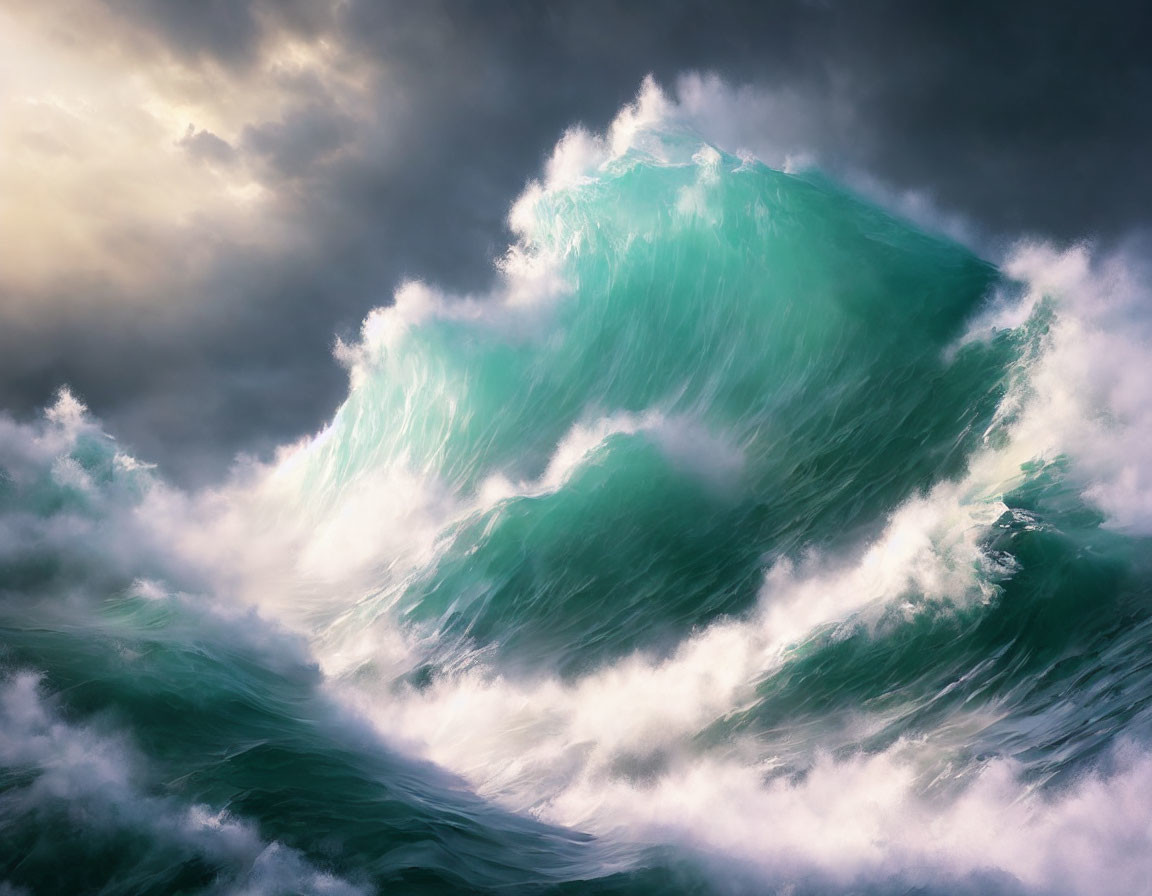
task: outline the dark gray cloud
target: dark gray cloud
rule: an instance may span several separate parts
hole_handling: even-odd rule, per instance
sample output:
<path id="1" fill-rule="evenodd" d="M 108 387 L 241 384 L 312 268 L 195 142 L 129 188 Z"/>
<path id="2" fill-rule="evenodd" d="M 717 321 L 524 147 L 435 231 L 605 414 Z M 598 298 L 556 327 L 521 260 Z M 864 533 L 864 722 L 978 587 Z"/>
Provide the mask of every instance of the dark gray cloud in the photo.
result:
<path id="1" fill-rule="evenodd" d="M 300 35 L 316 34 L 332 25 L 334 7 L 328 3 L 305 0 L 197 0 L 99 0 L 109 13 L 129 22 L 139 23 L 148 31 L 153 32 L 173 55 L 193 60 L 200 59 L 213 61 L 233 68 L 246 68 L 252 61 L 268 33 L 278 28 Z"/>
<path id="2" fill-rule="evenodd" d="M 189 482 L 217 476 L 236 451 L 260 451 L 321 425 L 344 393 L 344 374 L 329 356 L 333 336 L 351 331 L 369 308 L 387 301 L 399 278 L 418 275 L 456 290 L 481 289 L 507 237 L 503 221 L 509 204 L 566 127 L 577 122 L 602 128 L 649 72 L 668 85 L 684 70 L 714 71 L 729 82 L 788 92 L 790 115 L 775 138 L 815 153 L 832 170 L 864 171 L 895 190 L 927 190 L 939 206 L 968 217 L 989 242 L 1025 233 L 1060 239 L 1116 240 L 1150 225 L 1152 182 L 1144 170 L 1152 149 L 1152 14 L 1142 2 L 1048 3 L 800 2 L 729 3 L 682 0 L 661 3 L 434 0 L 418 3 L 353 0 L 333 5 L 246 0 L 181 3 L 162 0 L 107 0 L 107 16 L 155 39 L 163 52 L 192 66 L 249 73 L 275 35 L 318 36 L 339 49 L 338 61 L 367 82 L 368 107 L 351 112 L 314 78 L 284 75 L 282 87 L 293 99 L 285 111 L 250 123 L 233 142 L 194 126 L 179 142 L 205 163 L 248 166 L 278 197 L 277 215 L 288 236 L 272 246 L 221 240 L 196 267 L 197 276 L 170 285 L 182 298 L 146 314 L 111 309 L 16 317 L 0 328 L 0 405 L 27 414 L 66 381 L 137 451 Z M 69 286 L 98 292 L 109 285 L 94 280 Z"/>
<path id="3" fill-rule="evenodd" d="M 220 164 L 227 164 L 233 162 L 236 154 L 234 148 L 226 141 L 209 131 L 202 129 L 198 131 L 190 124 L 184 137 L 179 141 L 180 145 L 196 158 Z"/>
<path id="4" fill-rule="evenodd" d="M 295 110 L 286 118 L 249 127 L 244 134 L 244 147 L 273 168 L 273 178 L 295 178 L 311 174 L 319 163 L 331 158 L 355 136 L 357 123 L 346 114 L 322 104 L 311 104 Z"/>

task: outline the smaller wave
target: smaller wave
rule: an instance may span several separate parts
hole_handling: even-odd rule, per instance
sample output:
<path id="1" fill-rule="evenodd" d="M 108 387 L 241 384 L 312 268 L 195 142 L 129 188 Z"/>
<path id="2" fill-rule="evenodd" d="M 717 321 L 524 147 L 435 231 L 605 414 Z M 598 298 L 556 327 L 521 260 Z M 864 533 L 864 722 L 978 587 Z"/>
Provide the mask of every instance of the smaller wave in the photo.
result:
<path id="1" fill-rule="evenodd" d="M 62 888 L 81 892 L 102 875 L 113 881 L 116 892 L 207 887 L 210 892 L 263 896 L 306 894 L 313 896 L 362 896 L 370 891 L 313 866 L 301 853 L 274 841 L 263 840 L 254 826 L 228 812 L 143 793 L 135 783 L 148 776 L 147 765 L 122 735 L 70 724 L 56 713 L 41 691 L 40 676 L 22 671 L 0 683 L 0 767 L 21 783 L 5 789 L 0 844 L 23 849 L 22 878 L 49 881 Z M 80 862 L 63 860 L 68 855 L 87 858 Z M 98 871 L 87 868 L 88 861 L 100 867 Z"/>

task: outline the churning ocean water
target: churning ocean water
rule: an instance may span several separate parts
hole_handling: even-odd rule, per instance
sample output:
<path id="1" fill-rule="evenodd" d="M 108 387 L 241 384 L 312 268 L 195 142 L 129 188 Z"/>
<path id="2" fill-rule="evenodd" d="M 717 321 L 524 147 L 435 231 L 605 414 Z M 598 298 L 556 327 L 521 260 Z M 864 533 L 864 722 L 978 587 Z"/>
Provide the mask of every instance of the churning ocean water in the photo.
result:
<path id="1" fill-rule="evenodd" d="M 183 492 L 109 436 L 67 390 L 38 421 L 0 423 L 0 894 L 421 893 L 1138 894 L 1152 892 L 1152 423 L 1147 292 L 1123 260 L 1021 243 L 997 267 L 864 201 L 814 171 L 782 171 L 717 149 L 650 85 L 602 137 L 573 130 L 509 216 L 517 236 L 489 296 L 452 296 L 409 282 L 336 355 L 349 368 L 349 395 L 323 431 L 198 493 Z"/>

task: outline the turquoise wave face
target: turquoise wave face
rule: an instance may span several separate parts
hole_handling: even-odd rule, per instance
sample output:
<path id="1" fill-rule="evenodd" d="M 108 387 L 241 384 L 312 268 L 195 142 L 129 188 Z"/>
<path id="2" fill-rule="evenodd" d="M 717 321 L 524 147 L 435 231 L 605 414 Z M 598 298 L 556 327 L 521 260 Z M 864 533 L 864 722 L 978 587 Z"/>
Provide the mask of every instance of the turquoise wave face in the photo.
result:
<path id="1" fill-rule="evenodd" d="M 536 260 L 560 257 L 555 273 L 568 287 L 546 310 L 508 310 L 506 321 L 469 317 L 430 318 L 370 352 L 363 376 L 312 462 L 326 492 L 355 486 L 362 473 L 401 462 L 437 480 L 464 504 L 476 499 L 495 476 L 511 483 L 534 483 L 470 516 L 451 531 L 450 543 L 399 599 L 405 617 L 501 650 L 509 662 L 578 672 L 638 647 L 667 644 L 721 614 L 742 612 L 754 602 L 765 563 L 810 547 L 842 546 L 916 490 L 960 473 L 998 406 L 1012 339 L 945 352 L 997 280 L 997 271 L 956 245 L 925 236 L 816 177 L 798 177 L 716 153 L 686 165 L 659 165 L 626 154 L 596 180 L 544 196 L 532 211 L 538 223 L 526 250 Z M 557 445 L 592 455 L 560 475 Z"/>
<path id="2" fill-rule="evenodd" d="M 0 425 L 0 892 L 196 893 L 539 892 L 1136 893 L 1149 871 L 1143 845 L 1152 770 L 1146 751 L 1151 700 L 1152 548 L 1139 525 L 1116 525 L 1114 480 L 1139 490 L 1140 472 L 1109 473 L 1119 447 L 1087 458 L 1081 432 L 1122 434 L 1123 414 L 1088 415 L 1060 365 L 1102 362 L 1074 351 L 1088 336 L 1082 312 L 1051 290 L 1015 281 L 956 244 L 921 233 L 815 174 L 785 174 L 668 131 L 600 155 L 581 177 L 529 191 L 514 213 L 521 236 L 489 298 L 447 298 L 417 283 L 366 322 L 361 344 L 340 349 L 353 375 L 349 396 L 325 431 L 266 470 L 202 496 L 181 495 L 117 448 L 65 393 L 43 422 Z"/>

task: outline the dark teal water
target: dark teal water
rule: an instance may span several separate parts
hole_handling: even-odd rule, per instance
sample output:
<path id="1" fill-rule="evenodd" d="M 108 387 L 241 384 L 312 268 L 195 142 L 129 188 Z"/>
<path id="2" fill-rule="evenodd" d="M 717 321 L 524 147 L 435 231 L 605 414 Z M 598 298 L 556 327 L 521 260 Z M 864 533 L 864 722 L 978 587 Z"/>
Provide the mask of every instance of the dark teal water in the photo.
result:
<path id="1" fill-rule="evenodd" d="M 449 297 L 416 283 L 367 320 L 361 344 L 339 350 L 352 375 L 349 395 L 324 433 L 202 495 L 182 494 L 108 438 L 67 393 L 37 422 L 0 421 L 0 877 L 0 893 L 1152 893 L 1152 761 L 1147 756 L 1152 688 L 1152 575 L 1141 386 L 1139 327 L 1095 314 L 1099 289 L 1082 254 L 1022 249 L 1006 272 L 855 197 L 816 174 L 789 174 L 724 154 L 672 129 L 589 161 L 583 177 L 529 191 L 513 217 L 521 235 L 491 296 Z"/>

